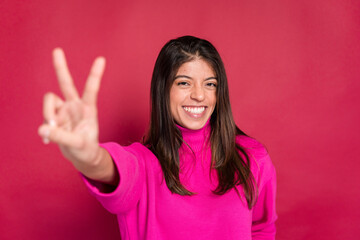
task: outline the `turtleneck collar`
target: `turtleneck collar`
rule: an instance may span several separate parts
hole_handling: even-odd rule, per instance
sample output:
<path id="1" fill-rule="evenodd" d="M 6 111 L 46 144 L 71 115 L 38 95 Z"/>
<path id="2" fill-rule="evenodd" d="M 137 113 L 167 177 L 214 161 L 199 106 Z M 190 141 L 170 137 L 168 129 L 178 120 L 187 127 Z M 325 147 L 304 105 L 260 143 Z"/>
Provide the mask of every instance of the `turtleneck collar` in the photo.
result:
<path id="1" fill-rule="evenodd" d="M 201 151 L 204 147 L 210 143 L 209 140 L 211 131 L 210 120 L 210 118 L 201 129 L 194 130 L 185 128 L 177 124 L 176 125 L 179 129 L 181 132 L 183 139 L 190 147 L 192 151 L 197 152 Z M 182 146 L 183 147 L 188 148 L 184 142 Z"/>

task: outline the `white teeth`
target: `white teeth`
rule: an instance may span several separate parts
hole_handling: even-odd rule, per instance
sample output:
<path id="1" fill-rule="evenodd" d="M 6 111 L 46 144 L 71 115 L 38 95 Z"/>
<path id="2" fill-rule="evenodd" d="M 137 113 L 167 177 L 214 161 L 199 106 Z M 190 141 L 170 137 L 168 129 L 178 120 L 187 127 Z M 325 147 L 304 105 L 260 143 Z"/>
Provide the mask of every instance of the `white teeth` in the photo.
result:
<path id="1" fill-rule="evenodd" d="M 191 113 L 198 114 L 202 113 L 205 109 L 205 107 L 183 107 L 185 110 Z"/>

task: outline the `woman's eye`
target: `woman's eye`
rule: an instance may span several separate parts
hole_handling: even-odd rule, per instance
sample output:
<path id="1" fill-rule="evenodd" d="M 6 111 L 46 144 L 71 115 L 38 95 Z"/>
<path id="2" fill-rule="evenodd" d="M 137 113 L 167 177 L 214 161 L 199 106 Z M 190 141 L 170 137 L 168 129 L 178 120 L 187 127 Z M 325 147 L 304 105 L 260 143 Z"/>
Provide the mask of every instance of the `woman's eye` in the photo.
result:
<path id="1" fill-rule="evenodd" d="M 186 82 L 178 82 L 177 85 L 180 86 L 185 86 L 189 84 Z"/>
<path id="2" fill-rule="evenodd" d="M 216 83 L 207 83 L 207 86 L 214 87 L 218 86 L 217 85 Z"/>

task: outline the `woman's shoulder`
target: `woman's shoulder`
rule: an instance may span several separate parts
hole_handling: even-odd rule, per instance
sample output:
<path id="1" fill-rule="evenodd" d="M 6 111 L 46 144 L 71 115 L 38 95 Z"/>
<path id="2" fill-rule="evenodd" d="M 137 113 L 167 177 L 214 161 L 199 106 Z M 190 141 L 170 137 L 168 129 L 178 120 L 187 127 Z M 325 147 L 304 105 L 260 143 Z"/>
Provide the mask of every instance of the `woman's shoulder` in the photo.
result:
<path id="1" fill-rule="evenodd" d="M 134 155 L 141 158 L 145 159 L 149 159 L 156 158 L 152 151 L 146 146 L 143 143 L 139 142 L 135 142 L 127 146 L 123 146 L 123 147 L 126 151 L 130 152 Z"/>
<path id="2" fill-rule="evenodd" d="M 264 145 L 257 140 L 251 137 L 244 135 L 237 135 L 236 139 L 236 143 L 245 150 L 247 154 L 248 154 L 256 159 L 260 159 L 265 157 L 268 156 L 268 152 Z"/>
<path id="3" fill-rule="evenodd" d="M 157 158 L 151 150 L 146 146 L 140 142 L 135 142 L 127 146 L 123 146 L 117 143 L 111 142 L 107 143 L 101 144 L 111 155 L 115 162 L 121 162 L 125 160 L 123 159 L 129 157 L 135 159 L 135 161 L 147 171 L 152 171 L 159 172 L 161 169 L 159 162 Z"/>
<path id="4" fill-rule="evenodd" d="M 248 155 L 249 159 L 250 168 L 254 176 L 260 187 L 263 183 L 275 176 L 275 169 L 267 150 L 264 145 L 255 139 L 244 135 L 239 135 L 236 139 L 237 144 L 239 144 L 246 153 Z"/>

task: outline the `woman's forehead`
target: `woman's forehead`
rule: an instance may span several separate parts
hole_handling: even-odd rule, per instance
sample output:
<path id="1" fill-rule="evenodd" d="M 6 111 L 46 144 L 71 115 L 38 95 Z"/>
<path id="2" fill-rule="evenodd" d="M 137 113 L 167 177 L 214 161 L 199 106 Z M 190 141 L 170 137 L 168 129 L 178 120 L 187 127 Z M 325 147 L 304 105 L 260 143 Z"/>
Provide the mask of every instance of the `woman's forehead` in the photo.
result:
<path id="1" fill-rule="evenodd" d="M 209 78 L 210 77 L 216 77 L 216 73 L 211 64 L 207 61 L 201 58 L 196 58 L 196 59 L 183 63 L 177 70 L 176 75 L 175 73 L 175 78 L 180 75 L 182 75 L 190 77 L 190 78 L 195 77 Z"/>

